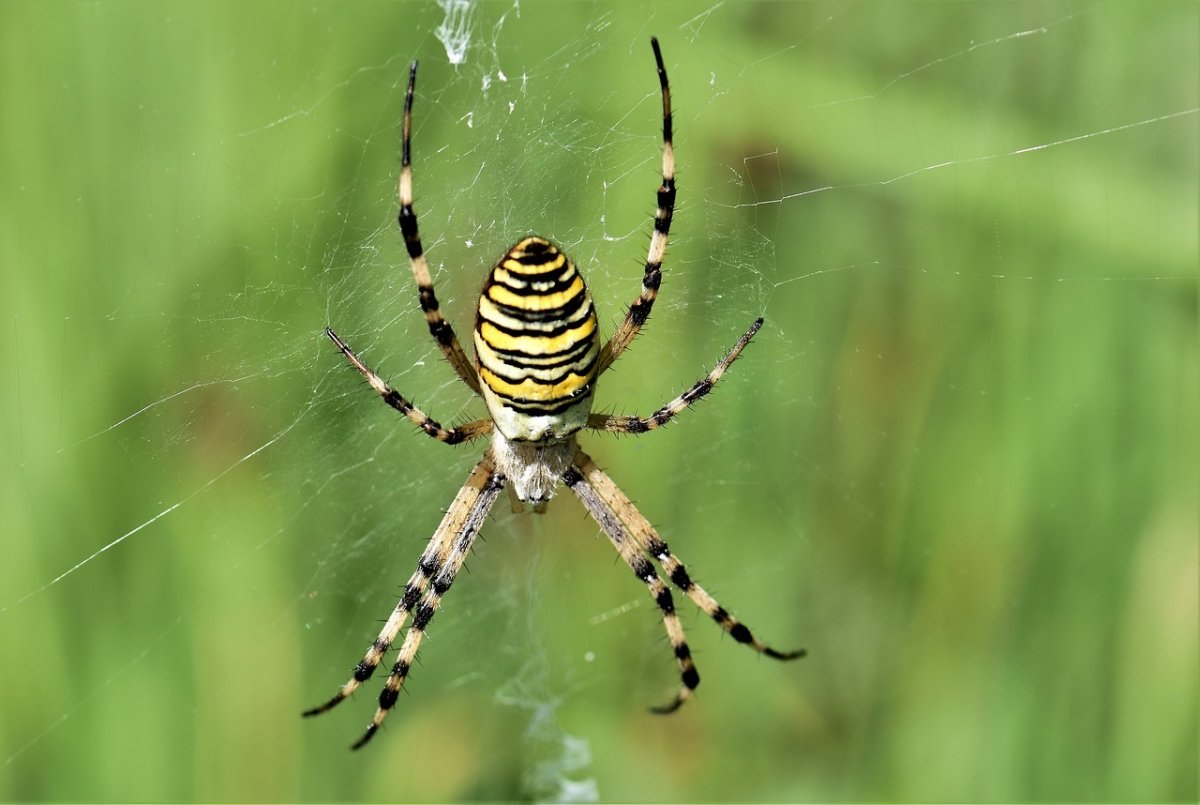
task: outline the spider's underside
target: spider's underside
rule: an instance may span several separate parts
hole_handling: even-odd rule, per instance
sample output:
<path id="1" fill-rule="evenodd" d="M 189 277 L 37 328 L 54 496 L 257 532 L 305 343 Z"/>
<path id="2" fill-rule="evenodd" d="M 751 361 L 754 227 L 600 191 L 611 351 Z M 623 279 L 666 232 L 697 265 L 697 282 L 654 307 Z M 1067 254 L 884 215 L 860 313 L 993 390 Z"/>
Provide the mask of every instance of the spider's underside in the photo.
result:
<path id="1" fill-rule="evenodd" d="M 711 390 L 763 324 L 758 318 L 705 378 L 646 418 L 590 413 L 595 381 L 623 353 L 648 318 L 657 295 L 676 196 L 669 84 L 658 41 L 651 39 L 663 98 L 663 174 L 641 291 L 612 337 L 601 348 L 595 310 L 584 279 L 564 253 L 543 237 L 522 238 L 491 270 L 480 296 L 473 334 L 476 362 L 469 360 L 450 324 L 441 315 L 421 243 L 414 210 L 410 151 L 412 107 L 417 64 L 411 64 L 404 108 L 398 221 L 406 244 L 423 311 L 431 333 L 457 374 L 487 404 L 488 418 L 447 428 L 420 411 L 376 374 L 329 328 L 325 332 L 382 399 L 438 441 L 456 444 L 491 434 L 492 440 L 430 540 L 400 600 L 351 677 L 329 701 L 304 713 L 307 717 L 325 712 L 345 699 L 375 673 L 411 613 L 413 621 L 401 645 L 371 722 L 354 749 L 371 739 L 397 700 L 427 627 L 469 553 L 479 529 L 507 484 L 517 499 L 541 511 L 560 482 L 570 489 L 600 526 L 630 569 L 647 587 L 659 609 L 680 670 L 681 686 L 671 701 L 655 712 L 671 713 L 690 697 L 700 680 L 669 590 L 650 560 L 654 560 L 670 581 L 737 641 L 778 660 L 802 657 L 805 651 L 779 652 L 763 643 L 695 582 L 633 503 L 576 443 L 580 429 L 637 434 L 661 427 Z"/>

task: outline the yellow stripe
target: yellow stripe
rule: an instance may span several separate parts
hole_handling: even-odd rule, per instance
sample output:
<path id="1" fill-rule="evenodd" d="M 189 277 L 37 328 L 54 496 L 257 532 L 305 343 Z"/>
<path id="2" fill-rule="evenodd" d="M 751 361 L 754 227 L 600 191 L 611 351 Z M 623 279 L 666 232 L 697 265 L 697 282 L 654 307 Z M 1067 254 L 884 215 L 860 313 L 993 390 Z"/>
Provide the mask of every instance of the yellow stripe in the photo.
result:
<path id="1" fill-rule="evenodd" d="M 535 235 L 524 238 L 513 246 L 510 250 L 509 254 L 522 254 L 528 251 L 528 247 L 536 244 L 554 253 L 560 252 L 555 246 L 545 239 Z"/>
<path id="2" fill-rule="evenodd" d="M 501 331 L 485 320 L 480 323 L 478 333 L 486 343 L 494 349 L 510 352 L 517 352 L 534 357 L 546 354 L 565 352 L 582 341 L 593 337 L 596 329 L 596 319 L 594 315 L 590 315 L 575 327 L 557 336 L 551 337 L 535 335 L 515 337 Z"/>
<path id="3" fill-rule="evenodd" d="M 577 275 L 567 288 L 559 292 L 548 294 L 539 294 L 522 296 L 514 293 L 499 283 L 491 283 L 486 290 L 486 296 L 498 303 L 522 310 L 533 311 L 544 311 L 562 307 L 571 301 L 585 289 L 582 278 Z"/>
<path id="4" fill-rule="evenodd" d="M 524 277 L 514 275 L 505 270 L 500 264 L 493 269 L 491 279 L 495 283 L 504 285 L 508 287 L 525 288 L 531 287 L 536 291 L 542 291 L 549 290 L 555 284 L 572 278 L 578 275 L 573 265 L 568 264 L 568 269 L 552 279 L 546 280 L 531 281 Z"/>
<path id="5" fill-rule="evenodd" d="M 507 382 L 483 366 L 480 371 L 481 378 L 494 392 L 510 397 L 546 402 L 569 398 L 576 392 L 590 383 L 591 377 L 571 373 L 562 381 L 552 386 L 536 383 L 530 379 L 517 384 Z"/>
<path id="6" fill-rule="evenodd" d="M 500 310 L 493 301 L 484 296 L 479 299 L 478 312 L 480 320 L 488 322 L 500 329 L 508 331 L 514 331 L 521 335 L 540 337 L 565 327 L 577 327 L 584 319 L 595 315 L 588 298 L 567 318 L 560 318 L 534 322 L 527 321 L 505 311 Z"/>
<path id="7" fill-rule="evenodd" d="M 528 265 L 519 262 L 513 257 L 521 252 L 514 251 L 499 264 L 507 270 L 519 274 L 542 273 L 560 268 L 567 262 L 564 254 L 556 251 L 544 262 Z"/>
<path id="8" fill-rule="evenodd" d="M 540 362 L 557 363 L 563 360 L 563 354 L 555 354 L 543 356 L 522 355 L 520 359 L 530 364 L 530 367 L 515 367 L 508 363 L 507 356 L 499 353 L 476 333 L 473 340 L 479 364 L 495 371 L 501 371 L 509 375 L 531 371 L 551 371 L 556 374 L 572 369 L 576 371 L 588 364 L 598 350 L 595 346 L 585 350 L 572 362 L 560 365 L 551 370 L 546 370 Z"/>

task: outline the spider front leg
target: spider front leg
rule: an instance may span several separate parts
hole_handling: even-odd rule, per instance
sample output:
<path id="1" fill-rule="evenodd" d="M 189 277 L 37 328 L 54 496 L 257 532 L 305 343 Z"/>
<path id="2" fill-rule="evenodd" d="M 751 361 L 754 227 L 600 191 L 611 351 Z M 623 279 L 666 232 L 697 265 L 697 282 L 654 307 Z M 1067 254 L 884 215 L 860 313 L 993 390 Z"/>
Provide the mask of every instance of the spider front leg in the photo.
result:
<path id="1" fill-rule="evenodd" d="M 387 404 L 404 415 L 425 433 L 436 440 L 449 444 L 457 444 L 470 441 L 491 432 L 493 424 L 490 419 L 481 419 L 456 427 L 446 428 L 422 412 L 409 401 L 389 386 L 381 377 L 368 367 L 332 329 L 326 328 L 325 332 L 348 360 Z"/>
<path id="2" fill-rule="evenodd" d="M 402 166 L 398 184 L 398 198 L 400 207 L 398 221 L 410 259 L 411 269 L 418 289 L 420 304 L 431 334 L 458 376 L 477 394 L 481 393 L 476 369 L 459 342 L 451 325 L 442 317 L 420 238 L 417 217 L 413 207 L 413 185 L 411 161 L 411 123 L 417 65 L 415 60 L 410 66 L 402 126 Z"/>
<path id="3" fill-rule="evenodd" d="M 600 353 L 596 375 L 601 374 L 615 361 L 634 339 L 650 315 L 661 281 L 661 270 L 673 217 L 676 196 L 675 167 L 673 148 L 672 118 L 669 82 L 658 40 L 652 37 L 651 42 L 656 62 L 662 98 L 663 138 L 662 182 L 657 192 L 657 206 L 654 221 L 654 228 L 645 265 L 642 290 L 638 298 L 631 305 L 624 319 Z"/>
<path id="4" fill-rule="evenodd" d="M 586 426 L 590 429 L 621 433 L 638 434 L 661 427 L 685 409 L 708 394 L 762 326 L 763 320 L 760 316 L 747 331 L 718 363 L 708 375 L 695 383 L 687 391 L 647 417 L 625 416 L 616 416 L 600 414 L 590 414 Z"/>
<path id="5" fill-rule="evenodd" d="M 778 651 L 756 638 L 747 626 L 736 619 L 706 591 L 692 580 L 683 564 L 674 556 L 646 518 L 637 509 L 631 501 L 588 455 L 578 452 L 575 465 L 607 509 L 614 512 L 628 527 L 628 531 L 640 549 L 652 556 L 671 580 L 692 602 L 726 631 L 736 642 L 748 645 L 759 653 L 780 660 L 790 660 L 805 656 L 806 650 Z"/>

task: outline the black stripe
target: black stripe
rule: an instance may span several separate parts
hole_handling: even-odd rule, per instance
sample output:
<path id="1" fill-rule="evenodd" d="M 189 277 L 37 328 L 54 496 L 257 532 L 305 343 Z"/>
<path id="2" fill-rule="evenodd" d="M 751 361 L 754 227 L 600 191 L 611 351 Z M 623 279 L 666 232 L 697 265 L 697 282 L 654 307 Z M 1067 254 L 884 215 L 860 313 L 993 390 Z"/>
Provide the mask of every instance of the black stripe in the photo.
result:
<path id="1" fill-rule="evenodd" d="M 426 313 L 439 310 L 439 305 L 433 286 L 418 286 L 419 296 L 419 300 L 422 311 Z"/>
<path id="2" fill-rule="evenodd" d="M 424 629 L 431 620 L 435 612 L 434 607 L 423 601 L 415 610 L 412 628 L 420 631 Z"/>
<path id="3" fill-rule="evenodd" d="M 634 574 L 640 579 L 648 582 L 653 580 L 656 574 L 650 562 L 643 557 L 636 557 L 631 565 Z"/>
<path id="4" fill-rule="evenodd" d="M 477 323 L 477 331 L 484 320 L 501 332 L 513 337 L 530 337 L 548 339 L 560 336 L 574 329 L 580 329 L 591 317 L 585 316 L 577 321 L 569 321 L 557 327 L 545 330 L 531 330 L 510 328 L 486 318 L 480 313 Z M 595 329 L 591 335 L 582 337 L 584 341 L 594 337 Z"/>
<path id="5" fill-rule="evenodd" d="M 489 372 L 505 382 L 514 385 L 529 381 L 541 386 L 552 386 L 564 381 L 569 375 L 573 374 L 581 378 L 587 378 L 590 374 L 590 370 L 598 357 L 597 355 L 586 365 L 580 369 L 570 368 L 549 379 L 543 379 L 535 376 L 515 377 L 496 370 L 489 366 L 485 367 Z"/>
<path id="6" fill-rule="evenodd" d="M 351 745 L 351 750 L 357 750 L 366 745 L 378 730 L 378 725 L 373 722 L 368 726 L 363 735 L 358 741 Z"/>
<path id="7" fill-rule="evenodd" d="M 649 317 L 653 304 L 653 299 L 644 300 L 640 298 L 632 304 L 629 313 L 629 317 L 632 323 L 637 327 L 641 327 Z"/>
<path id="8" fill-rule="evenodd" d="M 657 193 L 657 203 L 659 210 L 664 213 L 661 218 L 656 215 L 654 225 L 655 230 L 665 235 L 668 234 L 672 222 L 676 193 L 676 185 L 673 177 L 664 177 L 663 182 Z"/>
<path id="9" fill-rule="evenodd" d="M 700 678 L 697 669 L 693 666 L 688 668 L 683 672 L 682 677 L 683 684 L 689 689 L 693 690 L 697 688 L 700 682 Z"/>
<path id="10" fill-rule="evenodd" d="M 567 375 L 572 374 L 585 378 L 589 376 L 599 356 L 598 351 L 584 366 L 578 367 L 574 364 L 564 372 L 556 376 L 557 379 L 543 380 L 532 376 L 517 378 L 499 371 L 490 366 L 484 366 L 487 370 L 501 379 L 512 384 L 518 384 L 526 380 L 530 380 L 540 385 L 554 385 L 566 379 Z M 505 363 L 503 368 L 511 368 L 512 364 Z"/>
<path id="11" fill-rule="evenodd" d="M 503 365 L 507 368 L 537 369 L 541 370 L 558 368 L 564 366 L 572 366 L 577 364 L 579 359 L 589 350 L 593 342 L 586 340 L 581 342 L 563 359 L 542 363 L 533 363 L 534 357 L 521 354 L 520 358 L 512 354 L 506 355 Z M 487 369 L 492 370 L 491 366 L 484 364 Z"/>
<path id="12" fill-rule="evenodd" d="M 682 564 L 677 564 L 670 575 L 671 582 L 685 592 L 691 589 L 692 585 L 689 575 Z"/>
<path id="13" fill-rule="evenodd" d="M 595 338 L 588 338 L 574 342 L 565 349 L 540 355 L 530 355 L 518 350 L 505 350 L 497 347 L 488 342 L 488 347 L 502 357 L 504 363 L 510 363 L 514 365 L 521 365 L 522 360 L 531 362 L 523 365 L 535 368 L 554 368 L 556 363 L 532 363 L 532 361 L 557 361 L 561 363 L 574 362 L 594 344 Z"/>
<path id="14" fill-rule="evenodd" d="M 531 401 L 519 402 L 510 399 L 492 390 L 497 396 L 506 399 L 504 406 L 525 415 L 532 416 L 549 416 L 561 413 L 579 404 L 580 400 L 576 397 L 564 398 L 564 402 L 553 405 L 546 405 L 545 401 L 535 402 Z M 590 391 L 590 387 L 585 387 L 585 391 Z"/>
<path id="15" fill-rule="evenodd" d="M 655 602 L 664 614 L 670 614 L 674 612 L 673 600 L 669 590 L 664 587 L 655 597 Z"/>
<path id="16" fill-rule="evenodd" d="M 400 210 L 398 217 L 398 221 L 410 258 L 414 259 L 419 258 L 423 253 L 422 246 L 419 236 L 417 225 L 417 219 L 411 205 L 403 205 Z"/>
<path id="17" fill-rule="evenodd" d="M 581 399 L 591 393 L 591 383 L 580 387 L 577 391 L 560 397 L 543 399 L 537 399 L 513 396 L 497 390 L 489 385 L 488 387 L 494 395 L 501 399 L 506 407 L 528 413 L 536 411 L 547 413 L 557 413 L 579 403 Z"/>
<path id="18" fill-rule="evenodd" d="M 695 383 L 689 390 L 682 395 L 682 399 L 686 402 L 690 403 L 710 392 L 713 385 L 711 381 L 705 379 Z"/>
<path id="19" fill-rule="evenodd" d="M 532 296 L 540 294 L 554 294 L 567 290 L 578 275 L 578 271 L 571 271 L 571 277 L 563 276 L 574 267 L 569 263 L 557 271 L 547 271 L 543 274 L 517 274 L 512 271 L 512 278 L 528 282 L 527 286 L 522 288 L 516 288 L 505 282 L 497 279 L 494 273 L 487 278 L 487 283 L 484 287 L 485 292 L 493 286 L 498 286 L 517 296 Z M 539 283 L 554 282 L 553 286 L 544 289 L 531 287 L 534 282 Z M 507 272 L 503 265 L 497 267 Z"/>
<path id="20" fill-rule="evenodd" d="M 562 252 L 550 243 L 543 241 L 534 241 L 521 244 L 523 253 L 518 257 L 513 250 L 507 252 L 504 259 L 512 259 L 521 264 L 533 266 L 545 264 L 559 256 Z"/>
<path id="21" fill-rule="evenodd" d="M 383 397 L 385 402 L 403 414 L 407 415 L 412 409 L 412 405 L 398 393 L 393 390 L 389 390 Z"/>
<path id="22" fill-rule="evenodd" d="M 452 327 L 445 320 L 439 319 L 437 321 L 429 323 L 429 329 L 431 334 L 438 343 L 443 346 L 447 346 L 451 344 L 454 339 L 454 335 Z"/>
<path id="23" fill-rule="evenodd" d="M 525 266 L 520 270 L 512 268 L 501 263 L 497 263 L 493 271 L 506 271 L 515 282 L 559 282 L 576 266 L 571 265 L 570 259 L 561 265 L 553 265 L 547 264 L 544 269 L 539 265 Z M 503 282 L 501 279 L 496 282 Z"/>
<path id="24" fill-rule="evenodd" d="M 744 624 L 736 623 L 730 628 L 729 633 L 737 643 L 750 643 L 753 639 L 751 632 Z"/>
<path id="25" fill-rule="evenodd" d="M 656 291 L 660 288 L 661 278 L 661 264 L 655 263 L 646 265 L 643 282 L 643 287 L 649 289 Z"/>
<path id="26" fill-rule="evenodd" d="M 579 311 L 581 307 L 589 301 L 587 290 L 582 287 L 579 292 L 572 297 L 564 304 L 557 307 L 538 310 L 534 310 L 512 306 L 497 300 L 488 293 L 487 298 L 501 312 L 513 318 L 530 322 L 545 322 L 557 319 L 566 320 Z"/>

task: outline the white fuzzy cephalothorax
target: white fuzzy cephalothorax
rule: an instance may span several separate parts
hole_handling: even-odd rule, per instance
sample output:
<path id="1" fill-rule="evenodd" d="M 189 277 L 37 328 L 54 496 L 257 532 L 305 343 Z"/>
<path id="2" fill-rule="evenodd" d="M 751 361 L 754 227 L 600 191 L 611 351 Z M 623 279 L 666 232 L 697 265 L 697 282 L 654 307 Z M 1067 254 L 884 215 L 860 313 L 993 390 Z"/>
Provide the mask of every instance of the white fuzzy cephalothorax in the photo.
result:
<path id="1" fill-rule="evenodd" d="M 547 441 L 537 442 L 510 440 L 497 430 L 493 435 L 492 454 L 497 472 L 505 476 L 512 485 L 518 499 L 523 502 L 542 503 L 551 498 L 564 473 L 569 469 L 577 447 L 574 435 L 562 441 Z"/>

